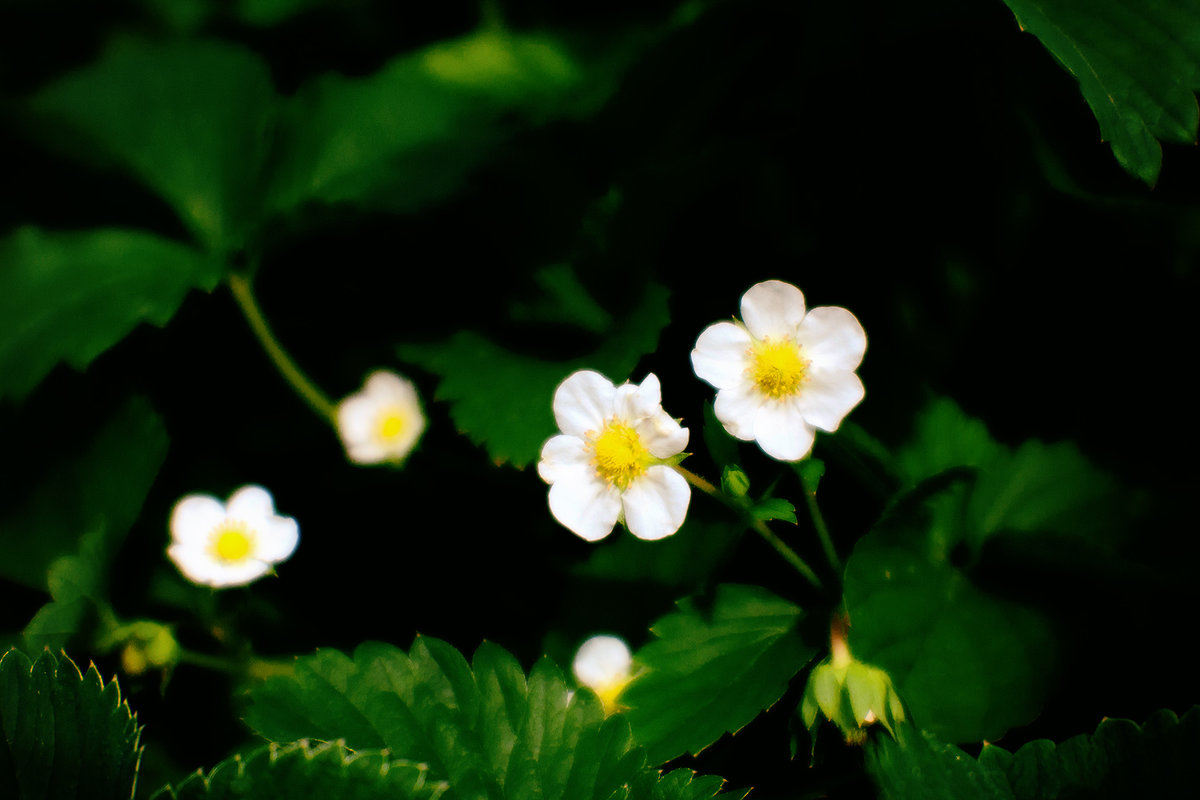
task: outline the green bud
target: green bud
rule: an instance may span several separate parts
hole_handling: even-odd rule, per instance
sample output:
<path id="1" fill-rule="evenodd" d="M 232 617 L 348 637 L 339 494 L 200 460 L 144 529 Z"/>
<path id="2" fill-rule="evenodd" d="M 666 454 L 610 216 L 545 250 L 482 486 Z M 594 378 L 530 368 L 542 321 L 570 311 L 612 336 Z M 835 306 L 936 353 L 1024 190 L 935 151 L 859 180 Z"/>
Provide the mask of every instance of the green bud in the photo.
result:
<path id="1" fill-rule="evenodd" d="M 730 465 L 725 467 L 723 472 L 721 481 L 723 491 L 727 494 L 734 497 L 743 497 L 748 493 L 750 486 L 749 478 L 741 468 L 735 465 Z"/>
<path id="2" fill-rule="evenodd" d="M 842 730 L 848 744 L 861 744 L 865 739 L 867 727 L 877 722 L 894 735 L 894 726 L 905 719 L 904 709 L 888 674 L 883 670 L 850 657 L 835 666 L 832 656 L 819 664 L 810 675 L 801 704 L 800 713 L 805 726 L 815 735 L 819 713 L 833 722 Z"/>

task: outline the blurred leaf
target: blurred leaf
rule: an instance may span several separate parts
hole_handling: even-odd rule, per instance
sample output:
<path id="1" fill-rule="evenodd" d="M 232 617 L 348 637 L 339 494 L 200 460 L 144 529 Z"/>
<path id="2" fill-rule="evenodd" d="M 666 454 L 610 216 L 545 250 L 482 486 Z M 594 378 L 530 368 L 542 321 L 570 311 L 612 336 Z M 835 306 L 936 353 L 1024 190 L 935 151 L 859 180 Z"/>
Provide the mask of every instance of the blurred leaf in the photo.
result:
<path id="1" fill-rule="evenodd" d="M 562 40 L 548 35 L 508 32 L 483 28 L 463 37 L 394 59 L 376 73 L 358 79 L 329 74 L 306 85 L 282 106 L 280 151 L 271 186 L 268 206 L 282 212 L 314 199 L 327 203 L 353 202 L 397 212 L 409 212 L 447 196 L 459 187 L 466 175 L 489 158 L 494 148 L 521 126 L 594 109 L 608 93 L 605 70 L 586 71 Z"/>
<path id="2" fill-rule="evenodd" d="M 1068 72 L 1075 76 L 1085 99 L 1099 123 L 1101 138 L 1110 143 L 1114 156 L 1127 171 L 1153 187 L 1161 169 L 1162 153 L 1158 140 L 1188 144 L 1196 142 L 1198 116 L 1197 101 L 1193 91 L 1200 83 L 1200 3 L 1169 0 L 1107 0 L 1103 4 L 1081 0 L 1005 0 L 1022 29 L 1034 34 Z"/>
<path id="3" fill-rule="evenodd" d="M 596 545 L 590 557 L 574 569 L 575 575 L 617 581 L 650 581 L 666 586 L 689 590 L 700 589 L 740 539 L 744 529 L 737 523 L 717 523 L 705 521 L 690 514 L 677 533 L 659 541 L 645 541 L 631 535 L 616 536 Z"/>
<path id="4" fill-rule="evenodd" d="M 1071 442 L 1046 445 L 1030 439 L 1014 450 L 993 440 L 982 422 L 969 417 L 950 399 L 938 399 L 919 414 L 913 439 L 897 452 L 897 462 L 912 485 L 952 467 L 969 466 L 979 470 L 974 485 L 958 496 L 946 496 L 943 506 L 935 510 L 947 549 L 964 540 L 976 555 L 989 537 L 999 532 L 1053 533 L 1078 535 L 1094 543 L 1112 546 L 1128 516 L 1126 498 L 1115 478 L 1091 464 Z"/>
<path id="5" fill-rule="evenodd" d="M 326 0 L 235 0 L 235 11 L 238 17 L 247 24 L 265 27 L 275 26 L 308 9 L 322 5 Z M 172 3 L 178 0 L 167 0 Z"/>
<path id="6" fill-rule="evenodd" d="M 1009 728 L 1032 721 L 1041 707 L 1055 660 L 1054 636 L 1043 617 L 1031 609 L 983 592 L 946 560 L 945 550 L 928 544 L 931 517 L 927 509 L 913 509 L 901 502 L 874 530 L 858 542 L 845 568 L 844 601 L 851 620 L 850 645 L 856 657 L 888 670 L 915 723 L 949 741 L 975 741 L 999 738 Z M 954 489 L 953 485 L 931 499 L 935 505 Z"/>
<path id="7" fill-rule="evenodd" d="M 510 310 L 511 319 L 518 322 L 538 322 L 574 325 L 591 333 L 599 334 L 611 327 L 614 321 L 610 313 L 595 301 L 578 279 L 570 264 L 560 263 L 543 268 L 535 273 L 534 280 L 542 291 L 534 302 L 515 304 Z"/>
<path id="8" fill-rule="evenodd" d="M 56 558 L 73 555 L 80 548 L 83 535 L 103 537 L 101 547 L 84 541 L 85 568 L 101 571 L 137 517 L 167 451 L 167 437 L 161 421 L 143 398 L 129 401 L 76 459 L 62 462 L 18 507 L 6 509 L 0 521 L 0 576 L 37 589 L 47 587 L 47 571 Z M 70 581 L 71 569 L 63 568 L 58 576 L 65 582 Z"/>
<path id="9" fill-rule="evenodd" d="M 473 667 L 452 647 L 436 639 L 419 636 L 408 655 L 389 645 L 366 643 L 357 648 L 352 658 L 330 649 L 297 660 L 292 676 L 271 678 L 251 690 L 246 722 L 268 739 L 285 742 L 298 738 L 344 739 L 351 749 L 387 747 L 395 755 L 429 764 L 431 778 L 448 780 L 456 796 L 484 795 L 496 798 L 556 798 L 605 800 L 644 766 L 644 755 L 635 748 L 626 722 L 620 717 L 606 718 L 595 695 L 584 689 L 570 697 L 567 683 L 555 665 L 543 658 L 527 678 L 511 654 L 486 641 L 476 652 Z"/>
<path id="10" fill-rule="evenodd" d="M 794 506 L 788 501 L 781 498 L 767 498 L 757 503 L 750 511 L 757 518 L 764 521 L 775 520 L 782 520 L 794 524 L 798 523 Z"/>
<path id="11" fill-rule="evenodd" d="M 715 415 L 712 402 L 706 401 L 704 405 L 704 422 L 702 433 L 704 444 L 714 464 L 721 468 L 737 464 L 738 459 L 737 440 L 728 433 Z"/>
<path id="12" fill-rule="evenodd" d="M 70 638 L 81 630 L 98 603 L 104 598 L 106 591 L 104 583 L 113 548 L 106 541 L 105 531 L 101 527 L 82 536 L 79 553 L 55 559 L 48 572 L 48 586 L 52 599 L 37 612 L 23 633 L 26 652 L 36 652 L 45 649 L 56 652 L 66 648 Z"/>
<path id="13" fill-rule="evenodd" d="M 429 779 L 427 767 L 423 764 L 393 760 L 387 752 L 349 750 L 342 742 L 311 743 L 303 740 L 292 744 L 265 746 L 245 755 L 236 755 L 222 762 L 207 773 L 199 770 L 174 786 L 165 786 L 153 795 L 154 800 L 232 800 L 237 797 L 252 800 L 276 800 L 280 798 L 336 798 L 343 800 L 437 800 L 447 789 L 445 783 Z"/>
<path id="14" fill-rule="evenodd" d="M 475 443 L 485 446 L 493 461 L 524 468 L 536 460 L 545 441 L 556 431 L 551 404 L 556 387 L 574 371 L 587 368 L 600 372 L 618 384 L 624 381 L 642 356 L 656 348 L 660 331 L 668 323 L 667 289 L 651 282 L 627 317 L 616 324 L 597 351 L 588 357 L 558 363 L 518 354 L 493 343 L 480 334 L 462 330 L 441 343 L 398 346 L 398 358 L 417 365 L 441 377 L 434 399 L 450 402 L 450 414 L 458 429 Z"/>
<path id="15" fill-rule="evenodd" d="M 1183 798 L 1193 796 L 1200 777 L 1200 766 L 1194 756 L 1200 747 L 1200 707 L 1194 707 L 1180 718 L 1168 710 L 1158 711 L 1141 727 L 1126 719 L 1105 719 L 1093 734 L 1077 736 L 1058 744 L 1043 739 L 1028 743 L 1014 753 L 986 743 L 977 761 L 959 749 L 904 725 L 897 740 L 879 736 L 867 747 L 867 768 L 885 798 L 921 797 L 936 800 L 970 797 L 985 800 L 1048 800 L 1052 798 L 1129 798 L 1134 797 Z"/>
<path id="16" fill-rule="evenodd" d="M 40 91 L 32 100 L 32 109 L 85 135 L 100 157 L 111 156 L 169 202 L 192 233 L 209 250 L 224 254 L 244 245 L 249 228 L 258 221 L 262 170 L 271 141 L 275 96 L 267 65 L 255 54 L 235 45 L 212 41 L 178 40 L 163 44 L 119 43 L 98 61 Z"/>
<path id="17" fill-rule="evenodd" d="M 61 360 L 80 370 L 144 321 L 165 326 L 191 288 L 213 289 L 221 274 L 220 264 L 181 244 L 144 233 L 111 229 L 63 233 L 24 228 L 0 241 L 0 398 L 23 398 Z"/>
<path id="18" fill-rule="evenodd" d="M 613 795 L 609 800 L 710 800 L 717 795 L 724 782 L 719 776 L 711 775 L 700 776 L 687 769 L 681 768 L 670 771 L 660 777 L 655 770 L 646 770 L 638 774 L 633 781 Z M 748 791 L 722 793 L 721 800 L 743 800 Z"/>
<path id="19" fill-rule="evenodd" d="M 28 800 L 75 800 L 80 797 L 109 798 L 130 798 L 133 794 L 140 751 L 140 730 L 114 679 L 105 685 L 93 664 L 84 676 L 70 659 L 43 652 L 32 662 L 17 650 L 8 650 L 0 660 L 0 797 Z"/>
<path id="20" fill-rule="evenodd" d="M 645 747 L 650 761 L 657 764 L 686 753 L 698 753 L 726 732 L 737 732 L 783 695 L 790 679 L 812 659 L 818 649 L 802 641 L 796 629 L 802 613 L 798 607 L 758 587 L 729 584 L 718 586 L 712 611 L 701 611 L 690 598 L 679 602 L 679 610 L 658 620 L 650 627 L 657 639 L 635 653 L 635 664 L 646 670 L 620 695 L 637 742 Z"/>

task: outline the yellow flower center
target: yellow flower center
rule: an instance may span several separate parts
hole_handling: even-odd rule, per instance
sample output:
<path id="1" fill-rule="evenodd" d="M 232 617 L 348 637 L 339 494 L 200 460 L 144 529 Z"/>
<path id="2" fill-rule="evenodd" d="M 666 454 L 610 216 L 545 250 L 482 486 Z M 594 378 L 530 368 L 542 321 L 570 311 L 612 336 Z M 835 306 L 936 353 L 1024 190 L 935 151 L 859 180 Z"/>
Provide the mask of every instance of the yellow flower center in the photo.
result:
<path id="1" fill-rule="evenodd" d="M 592 462 L 599 477 L 622 490 L 627 489 L 635 479 L 642 475 L 656 461 L 643 444 L 634 428 L 614 418 L 599 435 L 589 434 L 593 455 Z"/>
<path id="2" fill-rule="evenodd" d="M 228 563 L 238 562 L 245 559 L 250 553 L 252 549 L 254 532 L 241 522 L 226 523 L 219 529 L 213 540 L 213 551 L 217 558 Z"/>
<path id="3" fill-rule="evenodd" d="M 403 413 L 399 409 L 391 408 L 384 411 L 380 416 L 377 422 L 377 433 L 381 439 L 390 441 L 400 436 L 407 427 L 407 421 Z"/>
<path id="4" fill-rule="evenodd" d="M 802 357 L 800 346 L 787 337 L 777 341 L 766 338 L 752 345 L 750 353 L 752 361 L 749 371 L 751 379 L 760 392 L 771 398 L 776 399 L 792 395 L 798 392 L 805 379 L 809 362 Z"/>

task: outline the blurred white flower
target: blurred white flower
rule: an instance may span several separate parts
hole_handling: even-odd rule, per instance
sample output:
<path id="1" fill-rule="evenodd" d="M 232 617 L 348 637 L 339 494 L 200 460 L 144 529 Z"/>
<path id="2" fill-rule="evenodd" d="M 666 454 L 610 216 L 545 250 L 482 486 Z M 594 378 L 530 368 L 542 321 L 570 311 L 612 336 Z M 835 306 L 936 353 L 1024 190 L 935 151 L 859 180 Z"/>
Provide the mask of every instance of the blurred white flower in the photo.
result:
<path id="1" fill-rule="evenodd" d="M 702 332 L 691 355 L 695 374 L 718 389 L 714 407 L 716 417 L 731 435 L 744 441 L 755 440 L 770 457 L 786 461 L 800 460 L 810 452 L 814 439 L 814 429 L 835 432 L 844 417 L 864 398 L 864 387 L 855 372 L 864 355 L 867 342 L 863 328 L 853 314 L 841 307 L 819 307 L 807 311 L 801 290 L 790 284 L 774 280 L 753 285 L 741 299 L 742 321 L 714 323 Z"/>
<path id="2" fill-rule="evenodd" d="M 397 462 L 403 460 L 414 447 L 426 424 L 417 393 L 412 382 L 392 372 L 380 370 L 371 374 L 360 391 L 350 395 L 340 402 L 336 412 L 338 431 L 350 460 L 359 464 L 373 464 L 388 461 Z"/>
<path id="3" fill-rule="evenodd" d="M 572 667 L 574 675 L 578 683 L 593 690 L 602 702 L 605 712 L 610 714 L 619 709 L 618 698 L 632 678 L 632 655 L 625 641 L 612 635 L 598 635 L 590 638 L 581 645 L 574 658 Z"/>
<path id="4" fill-rule="evenodd" d="M 183 574 L 192 582 L 217 588 L 247 584 L 272 571 L 273 565 L 289 558 L 298 544 L 298 526 L 293 518 L 276 515 L 270 492 L 259 486 L 249 485 L 238 489 L 224 505 L 213 496 L 201 494 L 186 495 L 175 505 L 170 520 L 172 542 L 167 551 L 169 556 Z"/>
<path id="5" fill-rule="evenodd" d="M 688 442 L 689 432 L 661 409 L 661 387 L 656 376 L 649 373 L 640 386 L 628 383 L 615 387 L 607 378 L 593 371 L 576 371 L 560 384 L 555 393 L 552 409 L 562 434 L 552 437 L 543 447 L 537 472 L 550 485 L 549 506 L 558 522 L 586 540 L 595 541 L 606 537 L 620 519 L 638 539 L 657 540 L 676 532 L 684 520 L 690 500 L 690 488 L 682 476 L 671 467 L 669 459 L 680 454 Z"/>

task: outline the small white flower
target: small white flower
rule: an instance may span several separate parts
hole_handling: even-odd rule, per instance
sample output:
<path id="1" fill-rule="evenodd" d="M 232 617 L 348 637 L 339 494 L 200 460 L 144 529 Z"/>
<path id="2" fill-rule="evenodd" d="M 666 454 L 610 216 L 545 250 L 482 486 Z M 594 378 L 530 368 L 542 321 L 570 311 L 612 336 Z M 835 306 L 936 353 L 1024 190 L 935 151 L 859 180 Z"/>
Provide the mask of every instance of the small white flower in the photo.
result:
<path id="1" fill-rule="evenodd" d="M 572 667 L 574 675 L 578 683 L 593 690 L 602 702 L 606 713 L 613 713 L 618 707 L 617 699 L 632 678 L 632 654 L 624 640 L 610 635 L 598 635 L 590 638 L 581 645 L 574 658 Z"/>
<path id="2" fill-rule="evenodd" d="M 859 321 L 846 308 L 818 307 L 807 311 L 801 290 L 790 284 L 774 280 L 753 285 L 741 299 L 742 321 L 711 324 L 699 337 L 691 356 L 696 374 L 719 390 L 713 407 L 717 418 L 731 435 L 744 441 L 755 440 L 770 457 L 786 461 L 800 460 L 810 452 L 814 439 L 814 429 L 835 432 L 844 417 L 864 398 L 864 387 L 855 372 L 865 354 L 866 335 Z"/>
<path id="3" fill-rule="evenodd" d="M 688 441 L 688 431 L 661 409 L 661 386 L 656 376 L 649 373 L 640 386 L 628 383 L 616 387 L 601 374 L 586 370 L 571 374 L 556 390 L 552 408 L 562 434 L 552 437 L 542 448 L 538 474 L 550 485 L 549 504 L 553 515 L 560 523 L 589 542 L 605 538 L 621 518 L 636 537 L 655 541 L 676 532 L 684 520 L 690 500 L 690 489 L 684 478 L 666 462 L 682 452 Z"/>
<path id="4" fill-rule="evenodd" d="M 170 520 L 172 542 L 167 552 L 184 576 L 195 583 L 219 588 L 247 584 L 272 571 L 273 565 L 289 558 L 298 544 L 298 526 L 293 518 L 276 515 L 270 492 L 259 486 L 249 485 L 238 489 L 224 505 L 213 496 L 201 494 L 186 495 L 175 505 Z"/>
<path id="5" fill-rule="evenodd" d="M 350 460 L 359 464 L 372 464 L 387 461 L 397 462 L 405 458 L 415 445 L 426 425 L 416 390 L 411 381 L 389 371 L 376 371 L 368 377 L 362 390 L 345 398 L 337 407 L 338 431 Z"/>

